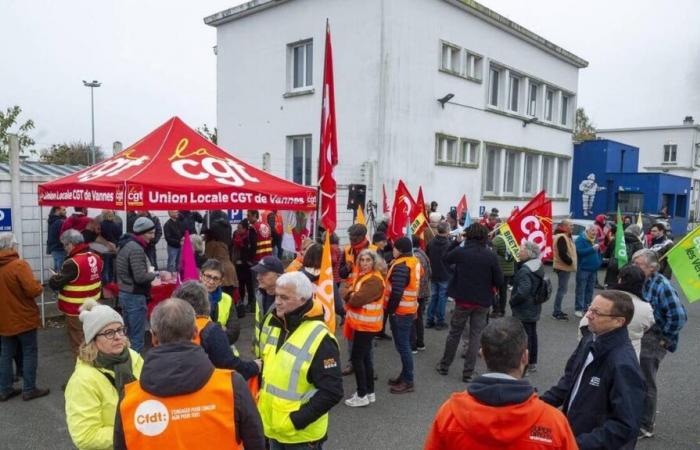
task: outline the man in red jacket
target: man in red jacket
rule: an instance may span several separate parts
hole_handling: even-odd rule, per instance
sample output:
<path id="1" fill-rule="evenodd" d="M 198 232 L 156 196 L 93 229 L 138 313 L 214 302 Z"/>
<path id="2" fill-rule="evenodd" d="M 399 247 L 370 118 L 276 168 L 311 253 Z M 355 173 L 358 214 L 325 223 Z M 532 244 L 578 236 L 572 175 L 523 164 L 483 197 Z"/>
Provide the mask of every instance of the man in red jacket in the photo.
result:
<path id="1" fill-rule="evenodd" d="M 466 392 L 455 393 L 442 405 L 435 418 L 425 445 L 425 450 L 441 450 L 462 449 L 483 450 L 496 448 L 526 450 L 578 449 L 576 441 L 566 418 L 560 411 L 540 400 L 530 383 L 522 378 L 528 362 L 527 335 L 521 323 L 512 317 L 492 321 L 482 332 L 480 354 L 484 359 L 489 372 L 476 378 L 469 386 Z"/>

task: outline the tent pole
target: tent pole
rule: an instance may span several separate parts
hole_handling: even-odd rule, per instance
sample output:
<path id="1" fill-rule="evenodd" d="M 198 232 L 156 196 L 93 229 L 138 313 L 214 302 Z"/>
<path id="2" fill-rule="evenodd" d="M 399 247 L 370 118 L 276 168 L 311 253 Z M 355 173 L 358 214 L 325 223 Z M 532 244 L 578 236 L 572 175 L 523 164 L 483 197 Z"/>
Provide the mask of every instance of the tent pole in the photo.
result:
<path id="1" fill-rule="evenodd" d="M 42 327 L 46 327 L 45 306 L 45 297 L 44 274 L 45 267 L 44 252 L 43 213 L 43 208 L 40 204 L 40 271 L 40 282 L 42 286 L 41 301 L 41 317 Z"/>

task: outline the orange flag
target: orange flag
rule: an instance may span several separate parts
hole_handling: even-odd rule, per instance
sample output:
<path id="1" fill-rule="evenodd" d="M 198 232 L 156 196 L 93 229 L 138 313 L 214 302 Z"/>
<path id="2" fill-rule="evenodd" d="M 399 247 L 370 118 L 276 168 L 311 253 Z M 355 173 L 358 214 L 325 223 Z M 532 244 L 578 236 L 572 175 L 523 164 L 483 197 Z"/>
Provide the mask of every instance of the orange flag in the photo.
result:
<path id="1" fill-rule="evenodd" d="M 355 223 L 359 224 L 366 225 L 366 221 L 362 206 L 358 205 L 357 213 L 355 221 Z"/>
<path id="2" fill-rule="evenodd" d="M 334 285 L 331 255 L 330 232 L 325 233 L 325 240 L 323 248 L 323 252 L 317 291 L 315 296 L 317 301 L 320 301 L 324 309 L 324 319 L 331 332 L 335 333 L 336 318 L 335 313 Z"/>

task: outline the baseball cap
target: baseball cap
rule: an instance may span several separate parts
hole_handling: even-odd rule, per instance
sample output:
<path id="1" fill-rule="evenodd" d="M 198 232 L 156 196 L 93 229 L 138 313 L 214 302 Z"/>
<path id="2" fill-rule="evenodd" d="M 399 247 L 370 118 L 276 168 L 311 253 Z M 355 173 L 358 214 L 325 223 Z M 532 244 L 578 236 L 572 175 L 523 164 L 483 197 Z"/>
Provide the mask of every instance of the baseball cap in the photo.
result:
<path id="1" fill-rule="evenodd" d="M 284 274 L 284 268 L 282 262 L 277 258 L 273 256 L 266 256 L 250 269 L 257 273 L 261 273 L 274 272 L 280 274 Z"/>

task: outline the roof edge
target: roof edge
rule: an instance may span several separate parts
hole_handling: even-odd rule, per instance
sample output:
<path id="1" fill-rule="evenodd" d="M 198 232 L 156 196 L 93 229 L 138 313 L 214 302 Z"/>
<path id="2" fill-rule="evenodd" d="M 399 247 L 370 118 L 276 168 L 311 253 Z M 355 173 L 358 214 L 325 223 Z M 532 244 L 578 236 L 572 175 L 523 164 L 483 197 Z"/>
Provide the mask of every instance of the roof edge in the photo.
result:
<path id="1" fill-rule="evenodd" d="M 619 128 L 597 129 L 596 132 L 599 133 L 625 132 L 634 131 L 646 131 L 665 130 L 682 129 L 695 130 L 700 131 L 700 124 L 691 124 L 685 125 L 681 124 L 681 125 L 654 126 L 642 127 L 625 127 Z"/>
<path id="2" fill-rule="evenodd" d="M 224 24 L 247 16 L 273 7 L 286 2 L 289 0 L 252 0 L 242 4 L 216 13 L 206 17 L 203 19 L 205 24 L 213 27 L 217 27 Z"/>

